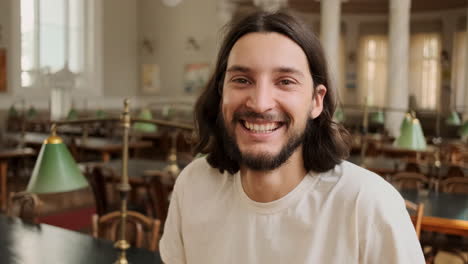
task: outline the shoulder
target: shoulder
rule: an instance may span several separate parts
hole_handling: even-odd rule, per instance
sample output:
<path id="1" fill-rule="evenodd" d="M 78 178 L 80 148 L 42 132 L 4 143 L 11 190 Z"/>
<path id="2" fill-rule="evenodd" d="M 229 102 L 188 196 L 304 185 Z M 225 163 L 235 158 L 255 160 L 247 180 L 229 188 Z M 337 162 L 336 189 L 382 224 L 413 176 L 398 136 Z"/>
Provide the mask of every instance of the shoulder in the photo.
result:
<path id="1" fill-rule="evenodd" d="M 407 218 L 407 213 L 403 197 L 392 185 L 380 176 L 363 168 L 349 162 L 345 161 L 339 166 L 342 166 L 342 188 L 354 198 L 354 204 L 356 212 L 359 216 L 361 223 L 366 223 L 373 226 L 392 225 Z"/>
<path id="2" fill-rule="evenodd" d="M 326 173 L 321 178 L 321 182 L 331 178 L 335 178 L 336 182 L 334 187 L 337 191 L 337 195 L 341 197 L 342 200 L 352 201 L 355 205 L 360 212 L 362 210 L 368 212 L 373 210 L 390 209 L 390 207 L 398 207 L 394 209 L 400 210 L 404 205 L 404 201 L 399 192 L 388 182 L 380 176 L 372 172 L 347 161 L 344 161 L 332 170 Z"/>
<path id="3" fill-rule="evenodd" d="M 218 188 L 223 185 L 225 185 L 227 181 L 231 181 L 232 175 L 226 173 L 220 173 L 219 170 L 214 168 L 210 166 L 205 157 L 201 157 L 194 160 L 182 170 L 178 177 L 174 188 L 176 192 L 180 193 L 190 191 L 191 193 L 196 192 L 200 192 L 212 190 Z"/>

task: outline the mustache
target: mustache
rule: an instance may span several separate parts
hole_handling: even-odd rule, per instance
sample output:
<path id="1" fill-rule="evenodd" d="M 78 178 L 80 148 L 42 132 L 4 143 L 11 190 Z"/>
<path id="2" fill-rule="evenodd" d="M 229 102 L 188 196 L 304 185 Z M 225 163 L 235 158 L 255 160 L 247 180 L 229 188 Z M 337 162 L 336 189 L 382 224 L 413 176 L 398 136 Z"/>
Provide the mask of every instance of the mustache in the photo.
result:
<path id="1" fill-rule="evenodd" d="M 282 112 L 276 112 L 278 113 L 272 112 L 259 113 L 251 110 L 245 109 L 240 109 L 242 110 L 238 110 L 233 113 L 233 122 L 237 122 L 241 120 L 250 119 L 258 119 L 271 122 L 282 122 L 284 123 L 289 124 L 291 119 L 286 113 Z"/>

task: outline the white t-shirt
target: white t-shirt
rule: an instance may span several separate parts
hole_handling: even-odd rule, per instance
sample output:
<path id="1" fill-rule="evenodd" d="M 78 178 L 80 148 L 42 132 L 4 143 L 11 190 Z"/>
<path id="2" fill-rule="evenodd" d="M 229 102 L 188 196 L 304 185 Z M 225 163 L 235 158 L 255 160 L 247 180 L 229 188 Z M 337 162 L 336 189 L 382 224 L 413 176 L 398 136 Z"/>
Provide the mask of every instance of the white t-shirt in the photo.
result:
<path id="1" fill-rule="evenodd" d="M 255 202 L 246 195 L 242 187 L 239 172 L 233 175 L 226 172 L 222 174 L 208 164 L 205 158 L 199 158 L 186 167 L 180 175 L 175 186 L 163 235 L 160 245 L 160 252 L 164 262 L 170 264 L 186 263 L 193 264 L 248 263 L 271 264 L 277 263 L 364 264 L 425 264 L 423 253 L 402 198 L 398 192 L 378 175 L 345 161 L 338 165 L 334 169 L 324 173 L 309 173 L 294 190 L 280 199 L 272 202 L 264 203 Z"/>

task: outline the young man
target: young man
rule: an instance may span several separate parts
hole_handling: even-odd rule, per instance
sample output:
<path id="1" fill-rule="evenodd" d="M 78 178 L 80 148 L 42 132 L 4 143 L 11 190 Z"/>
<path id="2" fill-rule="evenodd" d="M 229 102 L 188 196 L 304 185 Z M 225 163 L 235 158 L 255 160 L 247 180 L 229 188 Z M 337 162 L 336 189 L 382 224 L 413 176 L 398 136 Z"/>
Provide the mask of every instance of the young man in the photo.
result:
<path id="1" fill-rule="evenodd" d="M 206 158 L 195 159 L 180 175 L 174 189 L 160 249 L 163 260 L 167 263 L 310 263 L 369 264 L 424 263 L 422 251 L 402 198 L 396 190 L 379 176 L 345 161 L 349 151 L 347 132 L 332 120 L 335 104 L 335 91 L 330 85 L 323 52 L 319 42 L 306 26 L 287 14 L 255 13 L 232 26 L 220 50 L 214 74 L 196 105 L 196 124 L 199 140 L 196 151 L 208 154 Z"/>

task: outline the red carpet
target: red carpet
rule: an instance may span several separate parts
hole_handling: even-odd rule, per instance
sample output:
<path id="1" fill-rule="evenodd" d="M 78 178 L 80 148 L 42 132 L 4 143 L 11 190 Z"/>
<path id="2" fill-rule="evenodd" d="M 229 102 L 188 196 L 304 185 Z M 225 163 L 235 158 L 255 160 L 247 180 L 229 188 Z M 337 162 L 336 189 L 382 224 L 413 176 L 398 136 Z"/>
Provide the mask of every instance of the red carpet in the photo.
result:
<path id="1" fill-rule="evenodd" d="M 96 211 L 94 205 L 93 207 L 89 207 L 77 209 L 50 215 L 39 217 L 39 222 L 67 229 L 78 231 L 88 229 L 90 229 L 91 225 L 91 217 Z"/>

